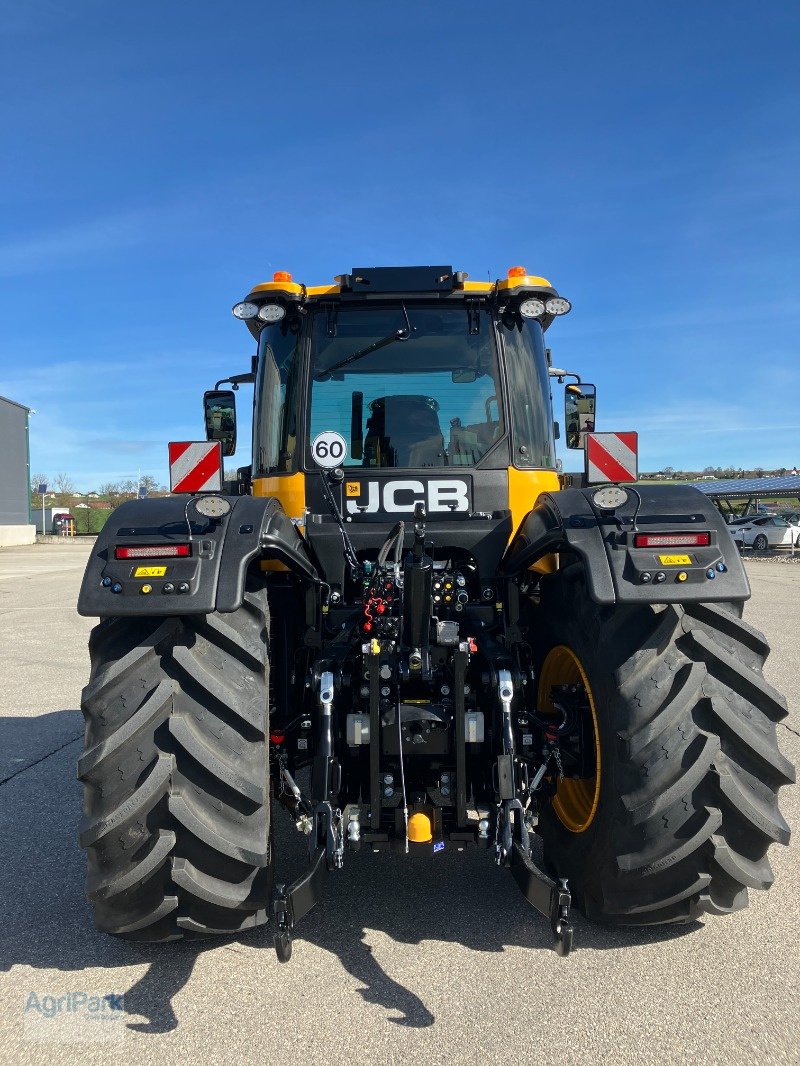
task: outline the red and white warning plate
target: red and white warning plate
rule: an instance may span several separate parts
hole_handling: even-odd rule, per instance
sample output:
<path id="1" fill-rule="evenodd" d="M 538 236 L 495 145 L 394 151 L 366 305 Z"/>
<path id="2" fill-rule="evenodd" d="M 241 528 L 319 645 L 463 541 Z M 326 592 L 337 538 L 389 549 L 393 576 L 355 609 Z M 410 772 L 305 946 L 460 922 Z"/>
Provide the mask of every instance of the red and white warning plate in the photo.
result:
<path id="1" fill-rule="evenodd" d="M 638 434 L 634 431 L 622 431 L 616 432 L 586 433 L 586 479 L 588 484 L 630 482 L 635 482 L 638 477 Z"/>
<path id="2" fill-rule="evenodd" d="M 174 493 L 218 492 L 222 490 L 223 471 L 221 442 L 217 441 L 203 441 L 201 442 L 169 442 L 170 489 Z"/>

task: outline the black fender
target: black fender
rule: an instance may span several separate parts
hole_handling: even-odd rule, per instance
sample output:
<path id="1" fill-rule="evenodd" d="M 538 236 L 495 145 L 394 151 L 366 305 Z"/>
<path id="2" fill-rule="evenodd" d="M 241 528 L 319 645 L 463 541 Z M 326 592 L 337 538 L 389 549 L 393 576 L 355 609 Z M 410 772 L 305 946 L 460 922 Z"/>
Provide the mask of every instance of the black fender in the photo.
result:
<path id="1" fill-rule="evenodd" d="M 692 486 L 639 484 L 627 487 L 628 501 L 614 511 L 597 508 L 592 497 L 599 487 L 575 488 L 542 494 L 523 521 L 501 560 L 500 574 L 514 578 L 546 554 L 569 550 L 582 560 L 590 596 L 598 604 L 744 600 L 750 597 L 749 583 L 738 550 L 719 511 L 705 495 Z M 647 548 L 635 546 L 635 533 L 709 533 L 708 546 Z M 664 562 L 670 556 L 683 558 L 681 563 Z M 635 513 L 636 529 L 631 525 Z"/>
<path id="2" fill-rule="evenodd" d="M 302 538 L 277 499 L 269 497 L 225 496 L 232 509 L 220 519 L 206 519 L 190 506 L 191 496 L 174 496 L 125 502 L 112 512 L 97 539 L 88 562 L 78 600 L 78 614 L 99 617 L 224 613 L 235 611 L 242 603 L 248 566 L 257 558 L 276 559 L 305 579 L 318 584 L 319 579 Z M 151 555 L 146 558 L 116 559 L 116 549 L 125 547 L 168 548 L 188 544 L 190 553 L 185 557 Z"/>

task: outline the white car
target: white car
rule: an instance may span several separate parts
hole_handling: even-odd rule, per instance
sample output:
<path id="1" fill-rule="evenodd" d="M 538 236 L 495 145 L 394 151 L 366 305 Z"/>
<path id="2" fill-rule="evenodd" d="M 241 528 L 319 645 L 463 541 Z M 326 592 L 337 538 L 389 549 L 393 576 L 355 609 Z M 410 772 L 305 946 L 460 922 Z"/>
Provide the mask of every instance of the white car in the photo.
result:
<path id="1" fill-rule="evenodd" d="M 738 527 L 745 525 L 752 522 L 756 519 L 766 517 L 764 514 L 751 514 L 747 516 L 727 519 L 726 520 L 729 526 Z"/>
<path id="2" fill-rule="evenodd" d="M 792 525 L 784 519 L 776 516 L 755 516 L 749 522 L 737 525 L 731 528 L 731 534 L 738 547 L 751 547 L 755 550 L 763 551 L 768 548 L 800 546 L 800 528 Z"/>

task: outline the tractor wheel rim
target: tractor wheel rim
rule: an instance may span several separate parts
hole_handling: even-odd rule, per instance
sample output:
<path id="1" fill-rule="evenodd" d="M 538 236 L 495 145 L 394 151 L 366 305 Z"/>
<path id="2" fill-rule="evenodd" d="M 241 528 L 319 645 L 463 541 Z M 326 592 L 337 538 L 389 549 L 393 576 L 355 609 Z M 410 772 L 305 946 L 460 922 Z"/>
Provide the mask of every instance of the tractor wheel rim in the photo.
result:
<path id="1" fill-rule="evenodd" d="M 596 771 L 591 777 L 577 779 L 565 779 L 559 782 L 552 806 L 561 823 L 573 833 L 582 833 L 591 826 L 599 806 L 601 777 L 601 754 L 598 721 L 595 702 L 586 672 L 578 656 L 568 646 L 560 645 L 550 650 L 540 671 L 538 691 L 538 708 L 542 714 L 556 713 L 552 705 L 551 691 L 554 686 L 581 683 L 585 689 L 592 718 Z"/>

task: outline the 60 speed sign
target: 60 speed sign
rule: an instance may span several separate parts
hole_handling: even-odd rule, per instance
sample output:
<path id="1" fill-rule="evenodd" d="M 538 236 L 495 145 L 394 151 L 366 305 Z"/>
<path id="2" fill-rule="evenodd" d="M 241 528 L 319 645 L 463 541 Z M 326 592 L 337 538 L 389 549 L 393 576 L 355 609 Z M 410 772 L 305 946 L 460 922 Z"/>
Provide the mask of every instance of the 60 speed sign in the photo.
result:
<path id="1" fill-rule="evenodd" d="M 316 464 L 324 468 L 335 468 L 343 463 L 347 455 L 347 444 L 342 435 L 335 431 L 323 431 L 314 438 L 311 445 L 312 456 Z"/>

